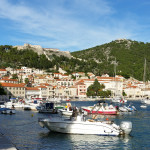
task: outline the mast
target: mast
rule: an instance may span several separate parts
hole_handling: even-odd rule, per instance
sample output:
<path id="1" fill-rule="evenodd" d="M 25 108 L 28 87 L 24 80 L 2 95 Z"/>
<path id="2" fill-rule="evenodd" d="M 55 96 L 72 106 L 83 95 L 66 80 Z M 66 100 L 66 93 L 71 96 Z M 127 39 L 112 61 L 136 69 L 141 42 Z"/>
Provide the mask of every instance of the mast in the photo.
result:
<path id="1" fill-rule="evenodd" d="M 146 57 L 145 59 L 144 68 L 143 81 L 145 84 L 146 80 Z"/>
<path id="2" fill-rule="evenodd" d="M 114 79 L 115 83 L 115 98 L 116 96 L 117 90 L 116 77 L 116 59 L 115 57 L 114 70 L 114 74 L 115 72 L 114 77 L 115 81 Z"/>
<path id="3" fill-rule="evenodd" d="M 144 70 L 143 78 L 144 88 L 143 97 L 144 97 L 146 86 L 146 59 L 145 57 Z"/>

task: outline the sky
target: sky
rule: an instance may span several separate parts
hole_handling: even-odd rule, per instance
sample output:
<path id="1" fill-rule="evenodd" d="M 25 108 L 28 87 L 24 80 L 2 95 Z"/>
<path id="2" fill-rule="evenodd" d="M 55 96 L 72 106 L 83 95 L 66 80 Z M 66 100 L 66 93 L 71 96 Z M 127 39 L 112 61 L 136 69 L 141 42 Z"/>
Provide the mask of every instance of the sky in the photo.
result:
<path id="1" fill-rule="evenodd" d="M 104 44 L 113 41 L 117 39 L 129 39 L 146 43 L 146 42 L 150 42 L 150 2 L 149 0 L 83 0 L 0 0 L 0 45 L 24 45 L 24 43 L 28 43 L 34 45 L 39 45 L 45 48 L 56 48 L 62 51 L 68 51 L 72 52 L 82 50 Z"/>

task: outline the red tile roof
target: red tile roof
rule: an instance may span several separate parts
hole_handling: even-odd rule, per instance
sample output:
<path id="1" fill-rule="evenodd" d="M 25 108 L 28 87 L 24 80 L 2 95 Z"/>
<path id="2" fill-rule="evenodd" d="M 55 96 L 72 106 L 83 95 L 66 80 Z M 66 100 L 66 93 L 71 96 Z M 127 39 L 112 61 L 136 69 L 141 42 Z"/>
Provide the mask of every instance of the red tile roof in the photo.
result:
<path id="1" fill-rule="evenodd" d="M 0 84 L 4 87 L 25 87 L 25 84 L 20 84 L 8 83 L 2 83 Z"/>
<path id="2" fill-rule="evenodd" d="M 8 71 L 5 69 L 0 69 L 0 71 Z"/>
<path id="3" fill-rule="evenodd" d="M 16 79 L 7 79 L 9 78 L 5 79 L 4 78 L 1 80 L 10 81 L 19 81 Z"/>
<path id="4" fill-rule="evenodd" d="M 39 88 L 37 87 L 26 87 L 26 90 L 39 90 Z"/>
<path id="5" fill-rule="evenodd" d="M 39 85 L 41 86 L 36 86 L 39 88 L 48 88 L 45 86 Z"/>

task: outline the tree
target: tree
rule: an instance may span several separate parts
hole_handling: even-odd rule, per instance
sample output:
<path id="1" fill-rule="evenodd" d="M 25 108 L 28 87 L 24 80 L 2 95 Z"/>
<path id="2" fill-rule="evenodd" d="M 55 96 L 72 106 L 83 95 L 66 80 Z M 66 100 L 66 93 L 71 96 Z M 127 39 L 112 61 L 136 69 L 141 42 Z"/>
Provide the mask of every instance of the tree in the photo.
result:
<path id="1" fill-rule="evenodd" d="M 102 97 L 110 97 L 111 95 L 111 91 L 109 90 L 105 91 L 99 91 L 99 95 Z"/>
<path id="2" fill-rule="evenodd" d="M 1 84 L 0 85 L 0 95 L 6 95 L 6 93 Z"/>
<path id="3" fill-rule="evenodd" d="M 127 95 L 123 90 L 122 94 L 123 96 L 127 96 Z"/>
<path id="4" fill-rule="evenodd" d="M 16 74 L 12 74 L 12 79 L 18 79 L 18 75 Z"/>
<path id="5" fill-rule="evenodd" d="M 25 83 L 28 84 L 29 83 L 29 79 L 27 78 L 25 78 Z"/>
<path id="6" fill-rule="evenodd" d="M 100 96 L 99 93 L 99 91 L 103 91 L 101 90 L 105 88 L 105 86 L 104 85 L 99 83 L 97 79 L 95 79 L 94 83 L 90 86 L 88 87 L 87 92 L 87 96 Z"/>

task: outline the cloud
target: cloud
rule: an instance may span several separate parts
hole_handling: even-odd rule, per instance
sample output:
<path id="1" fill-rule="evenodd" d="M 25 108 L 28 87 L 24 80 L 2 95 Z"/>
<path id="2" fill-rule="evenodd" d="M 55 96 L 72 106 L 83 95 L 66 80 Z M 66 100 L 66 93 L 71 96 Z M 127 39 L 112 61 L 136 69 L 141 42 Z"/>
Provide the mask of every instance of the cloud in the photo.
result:
<path id="1" fill-rule="evenodd" d="M 20 33 L 20 36 L 13 38 L 19 41 L 29 41 L 30 44 L 38 43 L 44 47 L 53 47 L 61 49 L 73 50 L 77 50 L 92 47 L 90 46 L 95 46 L 101 43 L 105 43 L 106 41 L 110 41 L 115 38 L 119 38 L 120 36 L 124 36 L 128 37 L 131 36 L 131 31 L 127 30 L 124 24 L 128 24 L 123 21 L 113 20 L 112 21 L 111 16 L 116 12 L 110 5 L 107 1 L 101 0 L 93 0 L 95 1 L 87 0 L 74 0 L 70 1 L 66 0 L 53 1 L 55 0 L 47 1 L 45 0 L 40 3 L 35 3 L 31 5 L 30 1 L 23 1 L 14 3 L 10 3 L 10 1 L 6 0 L 0 0 L 0 18 L 5 19 L 11 21 L 11 29 Z M 26 36 L 24 35 L 28 35 L 28 39 Z"/>

